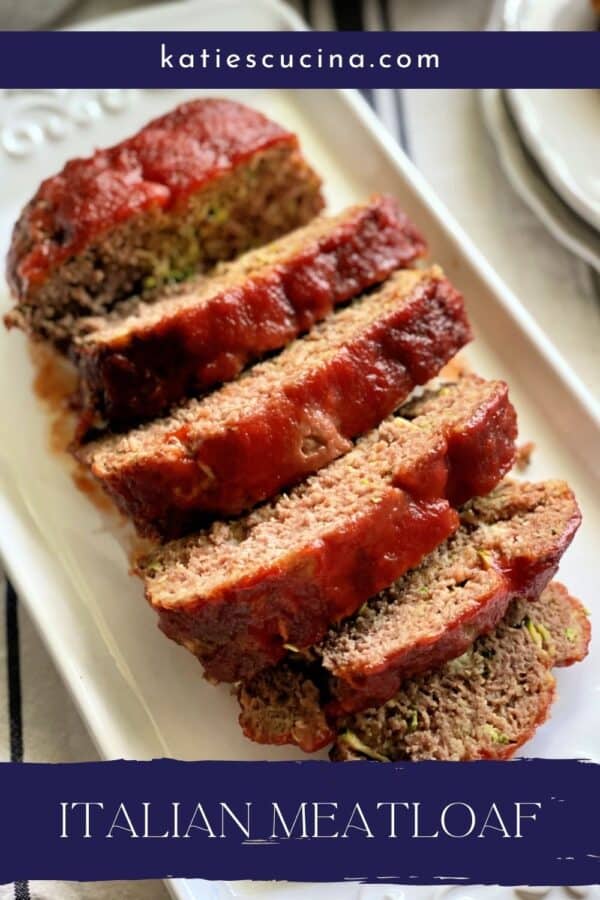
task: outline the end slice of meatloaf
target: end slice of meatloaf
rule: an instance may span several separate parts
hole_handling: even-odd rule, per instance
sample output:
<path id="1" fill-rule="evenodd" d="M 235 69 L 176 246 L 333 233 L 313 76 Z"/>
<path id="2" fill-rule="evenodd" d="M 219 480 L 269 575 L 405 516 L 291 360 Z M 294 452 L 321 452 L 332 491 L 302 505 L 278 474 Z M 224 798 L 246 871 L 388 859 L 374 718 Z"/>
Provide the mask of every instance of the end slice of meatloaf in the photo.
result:
<path id="1" fill-rule="evenodd" d="M 363 605 L 357 615 L 334 628 L 303 658 L 297 654 L 262 672 L 240 688 L 241 724 L 246 736 L 263 743 L 297 743 L 306 751 L 316 750 L 333 740 L 339 716 L 384 703 L 399 691 L 403 682 L 464 653 L 477 637 L 495 628 L 514 599 L 536 599 L 556 572 L 561 557 L 573 537 L 581 518 L 573 493 L 563 481 L 537 483 L 505 482 L 484 498 L 478 498 L 460 509 L 461 528 L 417 567 Z"/>
<path id="2" fill-rule="evenodd" d="M 590 636 L 590 625 L 583 606 L 560 584 L 552 583 L 534 605 L 522 600 L 516 600 L 494 632 L 477 640 L 471 649 L 439 670 L 407 682 L 396 696 L 383 705 L 349 717 L 338 723 L 339 733 L 330 756 L 337 761 L 365 758 L 384 760 L 451 760 L 508 759 L 531 737 L 548 716 L 555 693 L 555 681 L 550 668 L 572 664 L 586 657 Z"/>
<path id="3" fill-rule="evenodd" d="M 350 449 L 352 439 L 376 426 L 408 397 L 413 388 L 435 376 L 471 337 L 462 298 L 437 268 L 427 271 L 400 270 L 379 290 L 335 314 L 273 359 L 254 367 L 241 378 L 200 400 L 191 400 L 170 417 L 119 436 L 112 436 L 87 444 L 78 454 L 125 514 L 131 516 L 141 533 L 175 538 L 210 516 L 237 515 L 316 471 Z"/>
<path id="4" fill-rule="evenodd" d="M 44 181 L 15 224 L 7 264 L 7 279 L 18 304 L 6 321 L 64 345 L 71 337 L 74 319 L 83 314 L 102 314 L 133 293 L 152 294 L 164 283 L 178 280 L 278 236 L 312 219 L 323 207 L 319 178 L 303 158 L 296 136 L 251 108 L 226 99 L 200 99 L 183 105 L 153 121 L 134 136 L 111 148 L 97 151 L 92 157 L 69 161 L 60 173 Z"/>
<path id="5" fill-rule="evenodd" d="M 283 346 L 324 317 L 336 306 L 383 280 L 398 267 L 407 266 L 424 253 L 425 243 L 392 198 L 378 195 L 333 217 L 320 217 L 308 225 L 221 268 L 214 276 L 190 283 L 177 297 L 169 294 L 151 304 L 143 303 L 126 317 L 81 321 L 93 331 L 75 342 L 73 353 L 81 378 L 81 400 L 86 417 L 119 426 L 157 416 L 187 396 L 199 394 L 217 383 L 234 379 L 248 362 Z"/>
<path id="6" fill-rule="evenodd" d="M 428 414 L 419 415 L 418 404 L 411 404 L 411 420 L 401 415 L 389 419 L 358 442 L 354 449 L 293 490 L 241 519 L 216 524 L 209 530 L 166 545 L 140 562 L 148 600 L 159 614 L 161 629 L 200 657 L 209 678 L 230 682 L 249 677 L 284 656 L 286 644 L 307 648 L 321 639 L 329 625 L 353 613 L 361 603 L 404 573 L 456 529 L 459 518 L 448 499 L 461 503 L 492 488 L 513 463 L 516 428 L 514 411 L 509 402 L 506 385 L 470 376 L 439 391 L 437 404 L 427 398 Z M 463 465 L 470 467 L 478 446 L 487 454 L 488 466 L 482 480 L 479 466 L 472 467 L 473 481 Z"/>

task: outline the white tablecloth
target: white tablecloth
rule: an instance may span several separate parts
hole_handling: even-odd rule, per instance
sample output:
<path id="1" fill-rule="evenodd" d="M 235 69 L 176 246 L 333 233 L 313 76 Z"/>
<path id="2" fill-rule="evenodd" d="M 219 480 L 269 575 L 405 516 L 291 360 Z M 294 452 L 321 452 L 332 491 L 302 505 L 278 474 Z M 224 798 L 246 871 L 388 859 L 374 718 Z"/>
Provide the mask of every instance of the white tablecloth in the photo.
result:
<path id="1" fill-rule="evenodd" d="M 598 393 L 600 382 L 598 351 L 600 344 L 600 295 L 598 279 L 589 268 L 560 247 L 545 231 L 514 194 L 500 170 L 492 146 L 481 124 L 475 93 L 468 91 L 373 91 L 367 95 L 381 117 L 488 258 L 531 311 L 586 384 Z M 37 634 L 17 599 L 8 595 L 0 624 L 0 654 L 7 677 L 0 679 L 0 753 L 3 759 L 20 758 L 33 761 L 72 761 L 97 759 L 96 751 Z M 482 29 L 485 25 L 491 4 L 486 0 L 389 0 L 388 4 L 370 0 L 355 5 L 349 0 L 298 0 L 297 6 L 316 28 L 341 28 L 448 29 Z M 37 898 L 108 898 L 117 900 L 166 900 L 167 891 L 159 881 L 135 883 L 73 884 L 26 883 L 0 888 L 0 898 Z M 84 0 L 61 25 L 136 5 L 122 0 Z"/>

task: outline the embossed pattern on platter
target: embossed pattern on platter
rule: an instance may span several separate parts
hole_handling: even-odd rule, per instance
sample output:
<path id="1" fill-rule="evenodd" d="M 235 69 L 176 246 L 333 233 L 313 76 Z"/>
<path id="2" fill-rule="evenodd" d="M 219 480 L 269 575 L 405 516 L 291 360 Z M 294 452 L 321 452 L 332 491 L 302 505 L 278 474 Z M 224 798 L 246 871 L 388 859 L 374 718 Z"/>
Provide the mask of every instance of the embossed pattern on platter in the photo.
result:
<path id="1" fill-rule="evenodd" d="M 85 90 L 42 89 L 38 90 L 5 90 L 0 93 L 0 154 L 16 159 L 27 159 L 43 150 L 44 146 L 51 142 L 63 141 L 77 128 L 88 128 L 106 115 L 114 115 L 128 109 L 137 91 L 121 89 Z"/>

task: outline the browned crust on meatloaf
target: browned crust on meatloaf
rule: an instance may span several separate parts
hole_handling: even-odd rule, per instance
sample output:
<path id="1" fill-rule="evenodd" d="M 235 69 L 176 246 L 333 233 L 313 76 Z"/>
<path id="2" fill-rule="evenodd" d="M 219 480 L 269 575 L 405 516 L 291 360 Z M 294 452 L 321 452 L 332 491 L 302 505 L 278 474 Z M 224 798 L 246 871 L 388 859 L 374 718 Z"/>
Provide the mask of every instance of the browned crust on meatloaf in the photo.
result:
<path id="1" fill-rule="evenodd" d="M 476 637 L 491 630 L 504 615 L 510 602 L 518 597 L 532 600 L 540 595 L 557 570 L 560 561 L 582 521 L 574 494 L 563 480 L 532 483 L 507 481 L 485 498 L 473 499 L 460 511 L 461 527 L 445 546 L 435 551 L 420 567 L 366 605 L 363 616 L 332 633 L 321 646 L 323 664 L 331 677 L 331 712 L 352 711 L 383 703 L 399 689 L 404 679 L 438 666 L 465 651 Z"/>
<path id="2" fill-rule="evenodd" d="M 427 414 L 420 415 L 418 405 L 411 404 L 409 420 L 400 413 L 357 442 L 356 447 L 286 495 L 229 524 L 219 522 L 208 531 L 166 545 L 140 563 L 148 600 L 159 613 L 161 629 L 199 656 L 210 678 L 226 681 L 245 679 L 283 656 L 286 643 L 307 648 L 320 639 L 329 625 L 350 615 L 363 601 L 394 581 L 455 530 L 459 519 L 447 499 L 449 492 L 457 504 L 492 487 L 512 465 L 516 432 L 515 413 L 509 402 L 506 385 L 469 376 L 438 391 L 437 402 L 426 398 Z M 483 480 L 480 467 L 471 465 L 478 446 L 486 453 L 488 464 Z"/>
<path id="3" fill-rule="evenodd" d="M 379 290 L 334 315 L 275 358 L 251 369 L 244 377 L 201 400 L 191 400 L 170 417 L 120 436 L 109 437 L 86 446 L 78 454 L 125 514 L 131 517 L 141 533 L 171 538 L 185 533 L 208 517 L 236 515 L 313 473 L 350 449 L 352 439 L 376 426 L 405 400 L 414 387 L 431 379 L 471 336 L 462 298 L 438 269 L 426 271 L 400 271 Z"/>
<path id="4" fill-rule="evenodd" d="M 310 220 L 323 206 L 319 179 L 303 158 L 295 135 L 246 106 L 229 100 L 206 98 L 185 104 L 151 122 L 133 137 L 111 148 L 97 151 L 91 158 L 71 160 L 60 173 L 44 181 L 15 224 L 7 265 L 7 277 L 18 304 L 6 319 L 8 325 L 16 325 L 65 345 L 73 335 L 79 315 L 101 314 L 132 294 L 152 295 L 163 283 L 176 280 L 266 242 Z"/>
<path id="5" fill-rule="evenodd" d="M 352 715 L 327 716 L 317 670 L 297 656 L 263 674 L 259 691 L 254 683 L 239 687 L 242 707 L 240 723 L 247 737 L 255 741 L 268 744 L 296 744 L 310 753 L 336 740 L 332 753 L 334 759 L 370 758 L 384 761 L 390 758 L 425 759 L 509 758 L 545 719 L 554 694 L 554 681 L 549 672 L 550 666 L 568 666 L 586 657 L 591 631 L 585 609 L 558 583 L 552 581 L 536 603 L 516 599 L 494 631 L 478 638 L 470 649 L 442 667 L 405 681 L 401 689 L 386 703 Z M 516 703 L 523 705 L 528 690 L 533 701 L 520 728 L 506 729 L 501 716 L 519 715 Z M 481 742 L 475 755 L 465 751 L 464 737 L 451 728 L 449 738 L 442 742 L 438 736 L 454 722 L 461 723 L 454 730 Z M 397 755 L 387 756 L 388 744 L 398 741 Z M 508 684 L 501 682 L 503 666 L 509 675 Z M 465 728 L 465 718 L 472 720 Z M 499 662 L 499 671 L 492 669 Z"/>
<path id="6" fill-rule="evenodd" d="M 220 382 L 233 380 L 248 362 L 279 348 L 323 318 L 337 305 L 386 278 L 396 268 L 409 265 L 425 251 L 425 242 L 391 197 L 378 195 L 333 217 L 323 217 L 259 250 L 250 252 L 225 267 L 215 276 L 192 285 L 179 295 L 140 306 L 124 318 L 89 322 L 93 332 L 78 341 L 73 350 L 80 373 L 82 402 L 86 416 L 118 426 L 158 416 L 186 396 L 195 396 Z"/>
<path id="7" fill-rule="evenodd" d="M 522 600 L 516 600 L 494 632 L 477 640 L 472 649 L 439 670 L 407 682 L 395 697 L 382 706 L 346 718 L 338 723 L 339 734 L 331 753 L 332 760 L 350 760 L 368 757 L 381 760 L 422 759 L 458 760 L 491 759 L 509 759 L 531 737 L 548 716 L 556 688 L 550 667 L 568 665 L 586 658 L 590 638 L 590 624 L 583 607 L 562 585 L 553 582 L 534 605 Z"/>
<path id="8" fill-rule="evenodd" d="M 574 495 L 563 481 L 537 483 L 505 482 L 487 497 L 472 501 L 460 510 L 461 528 L 417 567 L 361 607 L 357 615 L 331 630 L 323 641 L 312 650 L 308 657 L 278 664 L 295 672 L 299 684 L 291 687 L 290 675 L 267 669 L 241 689 L 242 725 L 249 738 L 256 722 L 261 742 L 293 743 L 300 737 L 304 750 L 314 750 L 330 741 L 336 719 L 346 713 L 380 705 L 396 694 L 406 679 L 438 667 L 466 651 L 475 638 L 492 630 L 505 614 L 508 606 L 515 598 L 536 599 L 556 572 L 561 557 L 573 537 L 581 518 Z M 271 687 L 284 681 L 293 697 L 311 695 L 312 705 L 305 703 L 288 716 L 289 735 L 284 730 L 286 693 Z M 274 694 L 282 698 L 283 708 L 278 709 Z M 329 741 L 322 720 L 330 722 Z M 319 694 L 319 711 L 314 707 L 315 691 Z M 272 720 L 274 732 L 270 741 L 269 724 Z M 312 694 L 308 676 L 313 679 Z"/>

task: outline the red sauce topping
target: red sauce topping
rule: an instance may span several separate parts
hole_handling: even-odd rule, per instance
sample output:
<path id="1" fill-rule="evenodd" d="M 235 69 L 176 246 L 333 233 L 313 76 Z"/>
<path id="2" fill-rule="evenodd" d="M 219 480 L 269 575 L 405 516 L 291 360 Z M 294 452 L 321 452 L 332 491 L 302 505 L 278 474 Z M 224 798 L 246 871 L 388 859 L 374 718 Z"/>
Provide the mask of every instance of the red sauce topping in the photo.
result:
<path id="1" fill-rule="evenodd" d="M 296 142 L 296 137 L 258 112 L 238 103 L 220 99 L 203 99 L 181 105 L 166 115 L 153 121 L 131 138 L 111 148 L 97 151 L 92 157 L 75 159 L 67 163 L 61 172 L 43 182 L 19 224 L 26 226 L 32 241 L 31 248 L 16 266 L 20 292 L 44 280 L 52 268 L 79 252 L 98 235 L 134 214 L 155 207 L 165 210 L 185 201 L 190 194 L 212 179 L 223 174 L 258 151 L 284 141 Z"/>
<path id="2" fill-rule="evenodd" d="M 516 416 L 504 385 L 483 402 L 467 421 L 449 427 L 440 443 L 420 463 L 393 474 L 390 486 L 383 489 L 377 503 L 367 504 L 364 511 L 288 557 L 285 563 L 269 564 L 206 595 L 198 594 L 180 606 L 157 608 L 160 627 L 168 636 L 180 642 L 197 642 L 197 655 L 201 658 L 208 677 L 223 681 L 241 681 L 284 657 L 286 643 L 305 649 L 320 640 L 330 624 L 353 614 L 361 603 L 400 577 L 458 528 L 458 515 L 445 498 L 458 505 L 470 497 L 487 493 L 513 465 Z M 517 573 L 513 570 L 515 583 L 526 584 L 526 575 Z M 151 582 L 147 582 L 147 597 L 152 602 Z"/>
<path id="3" fill-rule="evenodd" d="M 79 367 L 86 412 L 121 426 L 157 416 L 187 395 L 198 395 L 219 382 L 233 380 L 248 362 L 285 344 L 323 318 L 336 306 L 384 279 L 396 268 L 407 266 L 424 253 L 424 240 L 390 197 L 375 197 L 323 236 L 298 249 L 292 257 L 214 295 L 209 302 L 201 301 L 169 314 L 165 311 L 160 320 L 148 325 L 141 318 L 138 328 L 132 325 L 127 335 L 110 342 L 88 342 L 80 351 Z"/>
<path id="4" fill-rule="evenodd" d="M 424 278 L 400 304 L 375 319 L 322 364 L 299 375 L 282 390 L 275 388 L 268 400 L 252 406 L 233 423 L 229 421 L 202 434 L 186 423 L 157 438 L 152 454 L 121 461 L 116 453 L 112 464 L 97 474 L 122 510 L 134 520 L 141 532 L 173 537 L 195 528 L 208 516 L 234 516 L 319 469 L 350 448 L 350 440 L 375 426 L 404 401 L 412 389 L 435 375 L 446 360 L 471 337 L 462 300 L 447 281 Z M 314 445 L 305 446 L 305 438 L 311 434 Z"/>

